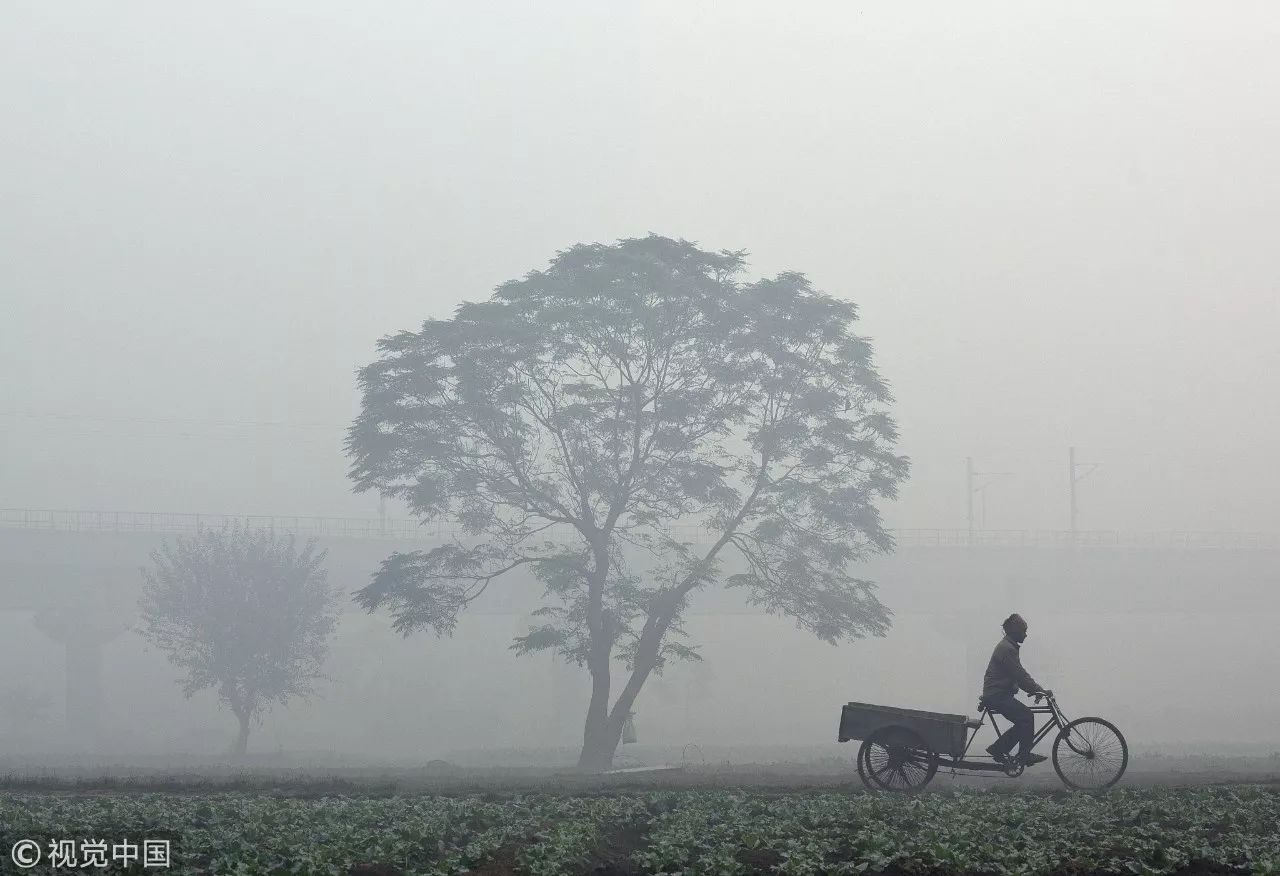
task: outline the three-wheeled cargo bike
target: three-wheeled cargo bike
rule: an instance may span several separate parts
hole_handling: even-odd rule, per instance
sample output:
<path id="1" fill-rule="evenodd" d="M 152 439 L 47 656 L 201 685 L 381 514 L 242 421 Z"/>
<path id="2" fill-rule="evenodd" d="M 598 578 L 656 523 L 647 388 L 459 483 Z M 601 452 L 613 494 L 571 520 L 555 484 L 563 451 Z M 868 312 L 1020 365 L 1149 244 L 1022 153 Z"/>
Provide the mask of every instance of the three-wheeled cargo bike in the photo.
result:
<path id="1" fill-rule="evenodd" d="M 955 774 L 1001 773 L 1012 778 L 1021 775 L 1025 766 L 1015 758 L 998 759 L 988 755 L 978 756 L 968 753 L 986 718 L 998 735 L 1002 732 L 993 713 L 979 700 L 979 718 L 853 702 L 843 706 L 837 741 L 862 740 L 856 761 L 859 775 L 866 787 L 879 790 L 918 791 L 927 785 L 941 767 Z M 1035 732 L 1033 747 L 1055 732 L 1052 750 L 1052 765 L 1060 778 L 1068 787 L 1079 790 L 1102 790 L 1115 784 L 1127 768 L 1128 750 L 1123 735 L 1111 722 L 1092 716 L 1068 721 L 1052 695 L 1036 697 L 1031 712 L 1050 716 Z"/>

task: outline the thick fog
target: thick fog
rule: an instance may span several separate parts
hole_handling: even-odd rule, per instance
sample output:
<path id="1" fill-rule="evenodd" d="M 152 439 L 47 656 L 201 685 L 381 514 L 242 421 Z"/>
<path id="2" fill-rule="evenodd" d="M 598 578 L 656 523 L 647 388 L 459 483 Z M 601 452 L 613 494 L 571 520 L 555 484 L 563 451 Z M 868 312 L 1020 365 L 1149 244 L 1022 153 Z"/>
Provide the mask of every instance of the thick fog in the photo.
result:
<path id="1" fill-rule="evenodd" d="M 573 244 L 656 233 L 749 253 L 752 276 L 799 269 L 823 290 L 856 302 L 893 402 L 912 475 L 884 515 L 895 529 L 966 529 L 966 457 L 979 472 L 1008 472 L 974 497 L 979 530 L 1067 530 L 1069 446 L 1094 470 L 1077 485 L 1081 531 L 1280 533 L 1280 369 L 1278 271 L 1280 10 L 1272 4 L 768 3 L 52 3 L 8 1 L 0 11 L 0 507 L 377 518 L 378 498 L 352 492 L 341 442 L 359 406 L 354 370 L 372 360 L 377 337 L 448 315 Z M 990 620 L 938 621 L 908 595 L 915 577 L 884 567 L 884 601 L 900 613 L 887 639 L 831 649 L 778 618 L 708 609 L 689 623 L 708 660 L 652 682 L 637 712 L 641 743 L 821 744 L 834 738 L 837 705 L 852 698 L 971 713 L 974 659 L 984 660 L 1010 610 L 1032 621 L 1025 663 L 1064 693 L 1128 722 L 1132 743 L 1190 743 L 1220 735 L 1213 715 L 1274 683 L 1280 588 L 1267 551 L 1243 562 L 1248 587 L 1206 599 L 1223 581 L 1180 574 L 1182 554 L 1122 562 L 1145 597 L 1134 601 L 1113 588 L 1074 609 L 1035 590 L 1059 571 L 1062 556 L 1049 551 L 982 584 L 982 567 L 954 575 Z M 527 624 L 525 610 L 467 618 L 451 640 L 395 637 L 385 616 L 346 610 L 319 700 L 269 716 L 253 747 L 434 757 L 474 748 L 571 747 L 580 742 L 586 673 L 506 650 Z M 212 698 L 184 702 L 163 659 L 129 632 L 106 645 L 107 746 L 162 752 L 219 751 L 234 729 Z M 18 601 L 0 605 L 0 691 L 40 716 L 8 727 L 13 749 L 75 748 L 61 737 L 62 655 Z M 1227 734 L 1233 743 L 1269 745 L 1278 713 L 1264 698 Z M 0 590 L 62 574 L 14 561 Z M 368 572 L 330 572 L 345 592 L 365 585 Z"/>

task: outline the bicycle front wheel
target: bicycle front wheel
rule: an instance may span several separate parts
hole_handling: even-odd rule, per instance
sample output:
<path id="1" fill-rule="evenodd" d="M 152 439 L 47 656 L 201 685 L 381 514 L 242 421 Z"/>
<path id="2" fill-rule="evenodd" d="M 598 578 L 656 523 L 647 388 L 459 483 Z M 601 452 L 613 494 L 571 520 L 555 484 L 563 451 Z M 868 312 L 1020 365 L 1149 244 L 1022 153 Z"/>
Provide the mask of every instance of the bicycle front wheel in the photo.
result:
<path id="1" fill-rule="evenodd" d="M 1053 746 L 1052 759 L 1055 770 L 1065 784 L 1074 790 L 1097 791 L 1111 787 L 1121 778 L 1127 766 L 1128 756 L 1127 744 L 1122 734 L 1113 724 L 1101 718 L 1087 717 L 1072 721 L 1062 728 Z"/>

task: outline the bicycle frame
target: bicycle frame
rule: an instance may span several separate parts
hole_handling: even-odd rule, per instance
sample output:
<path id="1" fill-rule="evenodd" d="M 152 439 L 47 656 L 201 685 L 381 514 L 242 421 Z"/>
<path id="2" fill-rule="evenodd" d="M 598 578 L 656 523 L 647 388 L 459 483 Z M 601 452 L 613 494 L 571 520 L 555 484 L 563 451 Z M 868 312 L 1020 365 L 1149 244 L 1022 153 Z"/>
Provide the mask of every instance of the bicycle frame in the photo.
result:
<path id="1" fill-rule="evenodd" d="M 1034 714 L 1047 714 L 1052 716 L 1052 720 L 1044 722 L 1033 736 L 1032 748 L 1036 747 L 1054 728 L 1059 730 L 1069 722 L 1061 712 L 1053 698 L 1048 697 L 1045 705 L 1030 705 L 1029 710 Z M 985 709 L 984 713 L 998 737 L 1004 734 L 995 720 L 995 713 L 990 709 Z M 965 755 L 980 730 L 979 728 L 973 731 L 966 745 Z"/>
<path id="2" fill-rule="evenodd" d="M 1033 715 L 1046 714 L 1051 716 L 1051 720 L 1045 721 L 1033 735 L 1032 750 L 1053 731 L 1059 731 L 1070 723 L 1056 702 L 1054 697 L 1045 697 L 1045 704 L 1028 706 Z M 967 760 L 969 750 L 981 729 L 981 724 L 969 734 L 963 753 L 957 758 L 939 758 L 939 764 L 954 769 L 973 769 L 985 771 L 1006 771 L 1005 766 L 993 759 L 979 761 Z M 995 719 L 995 713 L 988 708 L 983 710 L 984 715 L 990 722 L 998 737 L 1004 735 Z"/>

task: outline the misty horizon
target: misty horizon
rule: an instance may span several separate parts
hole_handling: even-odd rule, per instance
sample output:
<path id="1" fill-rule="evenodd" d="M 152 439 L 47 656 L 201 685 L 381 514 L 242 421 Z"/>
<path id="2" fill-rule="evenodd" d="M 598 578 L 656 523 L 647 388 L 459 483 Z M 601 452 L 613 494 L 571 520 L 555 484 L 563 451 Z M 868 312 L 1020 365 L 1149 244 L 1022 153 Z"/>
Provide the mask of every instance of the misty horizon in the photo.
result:
<path id="1" fill-rule="evenodd" d="M 377 337 L 447 315 L 573 244 L 658 232 L 714 249 L 747 249 L 751 276 L 800 269 L 821 289 L 856 303 L 890 388 L 912 474 L 885 517 L 895 528 L 965 527 L 965 457 L 981 471 L 1014 473 L 987 489 L 983 529 L 1067 529 L 1067 446 L 1100 468 L 1079 486 L 1080 529 L 1280 531 L 1280 475 L 1269 459 L 1280 434 L 1280 358 L 1270 332 L 1280 321 L 1269 232 L 1277 223 L 1276 123 L 1255 85 L 1280 71 L 1272 46 L 1280 18 L 1269 5 L 1139 4 L 1036 12 L 1016 5 L 906 7 L 801 6 L 783 20 L 765 4 L 624 11 L 569 4 L 557 14 L 447 7 L 216 9 L 11 3 L 1 13 L 0 94 L 12 122 L 0 143 L 5 175 L 0 338 L 2 506 L 377 517 L 376 498 L 351 495 L 341 441 L 358 405 L 353 371 L 371 359 Z"/>

